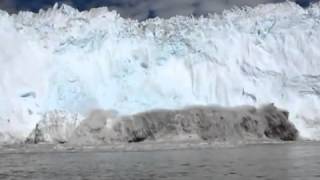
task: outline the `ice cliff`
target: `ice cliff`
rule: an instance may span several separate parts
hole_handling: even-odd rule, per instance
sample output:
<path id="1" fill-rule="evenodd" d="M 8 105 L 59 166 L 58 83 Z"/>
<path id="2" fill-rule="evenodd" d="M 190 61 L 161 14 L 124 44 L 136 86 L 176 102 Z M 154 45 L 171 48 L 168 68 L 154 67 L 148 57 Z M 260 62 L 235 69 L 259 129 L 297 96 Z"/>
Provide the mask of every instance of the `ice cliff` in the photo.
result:
<path id="1" fill-rule="evenodd" d="M 115 12 L 110 12 L 106 7 L 80 12 L 68 6 L 54 7 L 46 11 L 41 11 L 37 14 L 29 12 L 21 12 L 17 15 L 10 15 L 0 10 L 0 136 L 1 140 L 25 138 L 45 115 L 51 112 L 66 112 L 72 130 L 77 122 L 75 116 L 86 117 L 92 109 L 115 109 L 122 115 L 128 115 L 159 108 L 173 109 L 193 105 L 207 105 L 234 106 L 246 104 L 257 105 L 272 102 L 281 108 L 286 109 L 290 112 L 290 119 L 298 129 L 303 138 L 320 139 L 320 49 L 320 3 L 304 9 L 293 3 L 287 3 L 261 5 L 254 8 L 245 8 L 226 11 L 221 15 L 211 15 L 207 17 L 175 17 L 168 19 L 152 19 L 141 22 L 122 18 Z M 69 135 L 63 130 L 53 131 L 63 134 L 57 138 L 62 140 Z M 53 124 L 63 127 L 53 116 L 61 116 L 57 114 L 47 118 L 54 119 Z"/>

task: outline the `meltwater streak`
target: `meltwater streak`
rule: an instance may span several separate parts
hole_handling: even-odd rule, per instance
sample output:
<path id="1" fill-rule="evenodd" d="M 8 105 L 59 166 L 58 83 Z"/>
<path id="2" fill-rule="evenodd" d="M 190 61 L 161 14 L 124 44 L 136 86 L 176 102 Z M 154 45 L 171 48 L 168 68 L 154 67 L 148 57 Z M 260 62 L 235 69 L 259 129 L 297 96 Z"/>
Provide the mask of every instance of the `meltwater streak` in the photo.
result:
<path id="1" fill-rule="evenodd" d="M 67 113 L 79 113 L 85 116 L 91 109 L 114 109 L 123 114 L 130 114 L 156 108 L 177 108 L 189 105 L 201 105 L 216 104 L 224 106 L 233 106 L 245 104 L 260 104 L 272 102 L 290 112 L 290 120 L 294 122 L 303 138 L 319 139 L 320 125 L 320 99 L 320 50 L 320 4 L 315 4 L 309 8 L 304 9 L 293 3 L 287 3 L 261 5 L 255 8 L 246 8 L 227 11 L 220 15 L 212 15 L 207 18 L 177 17 L 166 19 L 153 19 L 142 22 L 122 18 L 115 12 L 111 12 L 105 7 L 82 12 L 65 5 L 34 14 L 30 12 L 21 12 L 17 15 L 10 15 L 0 10 L 0 141 L 6 141 L 13 138 L 25 138 L 45 112 L 64 110 Z"/>

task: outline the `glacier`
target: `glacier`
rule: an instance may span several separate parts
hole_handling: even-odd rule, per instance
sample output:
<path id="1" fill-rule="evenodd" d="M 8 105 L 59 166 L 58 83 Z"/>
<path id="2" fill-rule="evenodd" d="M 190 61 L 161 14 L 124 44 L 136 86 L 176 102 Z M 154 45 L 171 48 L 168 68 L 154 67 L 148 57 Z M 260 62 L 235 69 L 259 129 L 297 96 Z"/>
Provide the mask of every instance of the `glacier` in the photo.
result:
<path id="1" fill-rule="evenodd" d="M 80 12 L 66 5 L 56 6 L 40 13 L 24 12 L 10 15 L 0 10 L 0 142 L 15 141 L 26 138 L 38 122 L 56 112 L 57 116 L 70 117 L 66 124 L 57 122 L 55 117 L 53 122 L 64 128 L 70 124 L 72 130 L 78 122 L 73 117 L 86 117 L 92 110 L 99 109 L 115 110 L 122 115 L 129 115 L 153 109 L 165 108 L 170 109 L 194 105 L 218 105 L 222 106 L 259 105 L 271 102 L 290 112 L 290 119 L 300 132 L 301 137 L 314 140 L 320 140 L 320 49 L 320 3 L 316 3 L 305 9 L 292 2 L 260 5 L 256 7 L 235 8 L 220 15 L 214 14 L 207 17 L 187 17 L 179 16 L 168 19 L 155 18 L 140 22 L 120 17 L 115 11 L 109 11 L 107 7 Z M 54 131 L 54 133 L 62 133 L 62 139 L 68 134 L 66 129 Z"/>

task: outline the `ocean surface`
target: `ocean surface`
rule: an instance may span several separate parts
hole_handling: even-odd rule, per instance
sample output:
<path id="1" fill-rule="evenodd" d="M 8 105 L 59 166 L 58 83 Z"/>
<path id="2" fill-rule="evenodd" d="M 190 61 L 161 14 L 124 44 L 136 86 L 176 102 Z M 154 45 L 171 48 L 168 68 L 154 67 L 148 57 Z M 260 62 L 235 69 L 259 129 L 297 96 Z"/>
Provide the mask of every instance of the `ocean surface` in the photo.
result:
<path id="1" fill-rule="evenodd" d="M 274 144 L 249 145 L 236 147 L 181 150 L 157 151 L 135 152 L 102 152 L 98 150 L 84 151 L 75 151 L 55 152 L 42 150 L 40 151 L 21 152 L 17 151 L 4 151 L 0 152 L 0 180 L 24 180 L 28 179 L 37 180 L 95 180 L 99 179 L 108 180 L 153 180 L 157 179 L 184 180 L 207 180 L 211 179 L 224 180 L 222 179 L 230 180 L 234 179 L 241 180 L 261 179 L 302 180 L 320 180 L 320 143 L 314 142 L 298 142 L 296 143 Z"/>

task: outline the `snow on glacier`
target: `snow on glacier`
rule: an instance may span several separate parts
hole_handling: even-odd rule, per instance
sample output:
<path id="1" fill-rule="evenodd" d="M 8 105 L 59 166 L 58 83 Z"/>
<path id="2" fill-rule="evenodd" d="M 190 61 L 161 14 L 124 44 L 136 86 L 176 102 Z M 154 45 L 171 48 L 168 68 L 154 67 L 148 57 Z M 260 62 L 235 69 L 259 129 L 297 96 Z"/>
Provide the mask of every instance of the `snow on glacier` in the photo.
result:
<path id="1" fill-rule="evenodd" d="M 80 113 L 84 116 L 94 109 L 114 109 L 123 114 L 130 114 L 156 108 L 175 108 L 191 105 L 199 105 L 216 104 L 224 106 L 233 106 L 245 104 L 257 105 L 271 102 L 290 111 L 290 118 L 295 124 L 304 138 L 320 139 L 320 72 L 320 4 L 315 4 L 305 10 L 294 3 L 287 3 L 261 5 L 254 8 L 243 8 L 225 12 L 221 15 L 213 15 L 197 18 L 180 16 L 167 19 L 156 18 L 141 22 L 122 18 L 117 13 L 104 8 L 100 8 L 82 12 L 65 5 L 34 14 L 30 12 L 21 12 L 15 16 L 0 10 L 0 137 L 16 137 L 25 138 L 39 120 L 47 113 L 61 110 L 70 113 Z"/>

